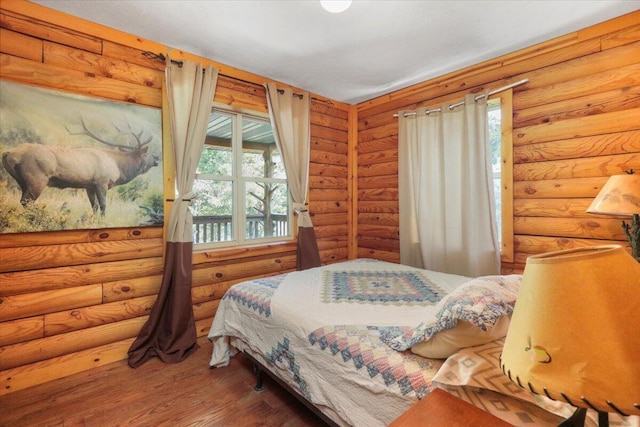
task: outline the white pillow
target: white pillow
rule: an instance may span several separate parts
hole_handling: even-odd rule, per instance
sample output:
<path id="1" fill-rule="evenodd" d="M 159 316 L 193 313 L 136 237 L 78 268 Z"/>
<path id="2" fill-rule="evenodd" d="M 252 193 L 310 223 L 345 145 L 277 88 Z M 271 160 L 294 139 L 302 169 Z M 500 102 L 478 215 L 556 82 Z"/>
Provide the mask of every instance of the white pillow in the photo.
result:
<path id="1" fill-rule="evenodd" d="M 454 328 L 439 332 L 428 340 L 416 344 L 411 347 L 411 352 L 424 357 L 440 359 L 447 358 L 459 350 L 463 348 L 480 345 L 505 337 L 507 333 L 511 316 L 501 316 L 490 330 L 484 331 L 468 321 L 458 320 Z"/>

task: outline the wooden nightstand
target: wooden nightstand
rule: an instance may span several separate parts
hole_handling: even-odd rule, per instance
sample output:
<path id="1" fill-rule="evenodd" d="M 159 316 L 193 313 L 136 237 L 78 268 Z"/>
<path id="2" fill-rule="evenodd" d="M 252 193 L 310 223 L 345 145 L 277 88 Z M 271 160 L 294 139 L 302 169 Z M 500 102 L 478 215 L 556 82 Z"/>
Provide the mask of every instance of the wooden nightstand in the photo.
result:
<path id="1" fill-rule="evenodd" d="M 441 427 L 467 427 L 471 426 L 478 427 L 507 427 L 512 425 L 464 401 L 441 389 L 436 389 L 391 423 L 389 427 L 414 427 L 418 426 Z"/>

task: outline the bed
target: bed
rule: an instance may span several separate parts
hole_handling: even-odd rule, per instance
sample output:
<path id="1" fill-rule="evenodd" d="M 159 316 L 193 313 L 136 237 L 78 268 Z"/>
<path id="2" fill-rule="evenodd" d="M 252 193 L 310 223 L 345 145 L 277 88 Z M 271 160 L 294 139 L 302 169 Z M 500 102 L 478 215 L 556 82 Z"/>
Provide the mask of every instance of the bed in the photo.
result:
<path id="1" fill-rule="evenodd" d="M 515 425 L 554 425 L 574 411 L 568 405 L 545 400 L 521 390 L 504 377 L 498 366 L 498 356 L 518 292 L 521 276 L 512 275 L 472 278 L 435 272 L 372 259 L 358 259 L 239 283 L 231 287 L 222 299 L 208 335 L 213 344 L 210 367 L 224 367 L 237 352 L 243 352 L 257 363 L 259 371 L 263 369 L 312 407 L 330 424 L 341 426 L 386 426 L 438 386 L 455 395 Z M 619 419 L 613 425 L 636 425 L 633 420 Z"/>

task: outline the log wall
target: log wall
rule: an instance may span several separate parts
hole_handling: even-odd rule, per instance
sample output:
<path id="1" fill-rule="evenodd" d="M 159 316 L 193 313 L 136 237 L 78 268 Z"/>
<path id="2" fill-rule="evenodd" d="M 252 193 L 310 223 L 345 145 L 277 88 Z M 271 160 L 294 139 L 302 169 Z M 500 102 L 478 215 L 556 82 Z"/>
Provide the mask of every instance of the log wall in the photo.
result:
<path id="1" fill-rule="evenodd" d="M 640 10 L 627 15 L 377 98 L 358 105 L 357 184 L 357 255 L 399 262 L 398 185 L 398 123 L 392 115 L 400 110 L 422 107 L 438 107 L 442 102 L 457 102 L 467 93 L 480 93 L 526 79 L 530 82 L 513 89 L 513 230 L 514 252 L 513 262 L 503 262 L 503 273 L 521 272 L 529 255 L 550 251 L 604 243 L 627 244 L 620 219 L 588 214 L 584 212 L 609 176 L 633 169 L 640 173 Z"/>
<path id="2" fill-rule="evenodd" d="M 609 175 L 640 167 L 640 11 L 351 107 L 312 93 L 310 181 L 310 207 L 324 264 L 358 256 L 398 261 L 397 120 L 392 115 L 399 110 L 435 105 L 527 78 L 531 81 L 513 91 L 514 263 L 503 264 L 503 272 L 521 271 L 528 254 L 603 242 L 625 243 L 619 219 L 589 215 L 583 212 Z M 134 228 L 0 235 L 0 395 L 126 358 L 126 351 L 143 324 L 157 294 L 162 276 L 163 228 Z M 168 47 L 26 2 L 6 0 L 0 4 L 0 78 L 58 90 L 160 108 L 167 112 L 163 93 L 163 62 L 144 57 L 141 52 L 167 53 Z M 222 294 L 232 284 L 245 279 L 294 270 L 296 262 L 294 242 L 271 244 L 194 253 L 193 300 L 199 337 L 206 334 Z M 263 83 L 268 79 L 174 49 L 171 55 L 212 64 L 221 70 L 214 102 L 235 108 L 267 112 Z M 164 142 L 165 198 L 172 198 L 173 172 L 168 140 Z M 163 113 L 165 134 L 168 121 Z"/>
<path id="3" fill-rule="evenodd" d="M 0 235 L 0 395 L 126 358 L 126 352 L 145 321 L 157 295 L 162 275 L 163 229 L 159 227 L 128 228 Z M 168 47 L 26 2 L 4 0 L 0 6 L 0 79 L 163 109 L 164 62 L 142 56 L 145 51 L 167 54 Z M 323 262 L 328 263 L 346 259 L 349 251 L 347 238 L 351 214 L 351 200 L 349 196 L 348 127 L 350 106 L 312 94 L 311 121 L 312 147 L 310 165 L 310 206 Z M 192 292 L 198 335 L 206 335 L 221 297 L 230 285 L 244 279 L 295 270 L 296 261 L 295 242 L 273 244 L 194 253 L 193 288 Z M 267 112 L 264 78 L 182 52 L 172 51 L 172 57 L 182 57 L 213 64 L 220 72 L 214 101 L 234 108 Z M 163 113 L 165 182 L 165 198 L 172 199 L 174 171 L 167 137 L 167 116 Z"/>

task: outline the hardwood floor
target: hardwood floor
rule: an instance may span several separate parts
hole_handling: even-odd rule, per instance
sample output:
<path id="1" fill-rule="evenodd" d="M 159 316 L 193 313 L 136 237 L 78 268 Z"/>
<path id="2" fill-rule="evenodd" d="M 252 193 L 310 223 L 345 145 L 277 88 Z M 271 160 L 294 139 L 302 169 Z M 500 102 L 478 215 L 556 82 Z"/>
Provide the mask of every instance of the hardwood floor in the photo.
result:
<path id="1" fill-rule="evenodd" d="M 136 370 L 127 367 L 126 360 L 0 397 L 0 426 L 7 427 L 30 426 L 64 427 L 87 426 L 259 426 L 313 427 L 326 425 L 266 374 L 264 380 L 266 391 L 254 392 L 255 378 L 251 362 L 241 355 L 235 356 L 227 368 L 209 369 L 208 362 L 211 352 L 211 344 L 203 337 L 199 342 L 200 348 L 184 362 L 177 364 L 164 364 L 155 358 Z"/>

